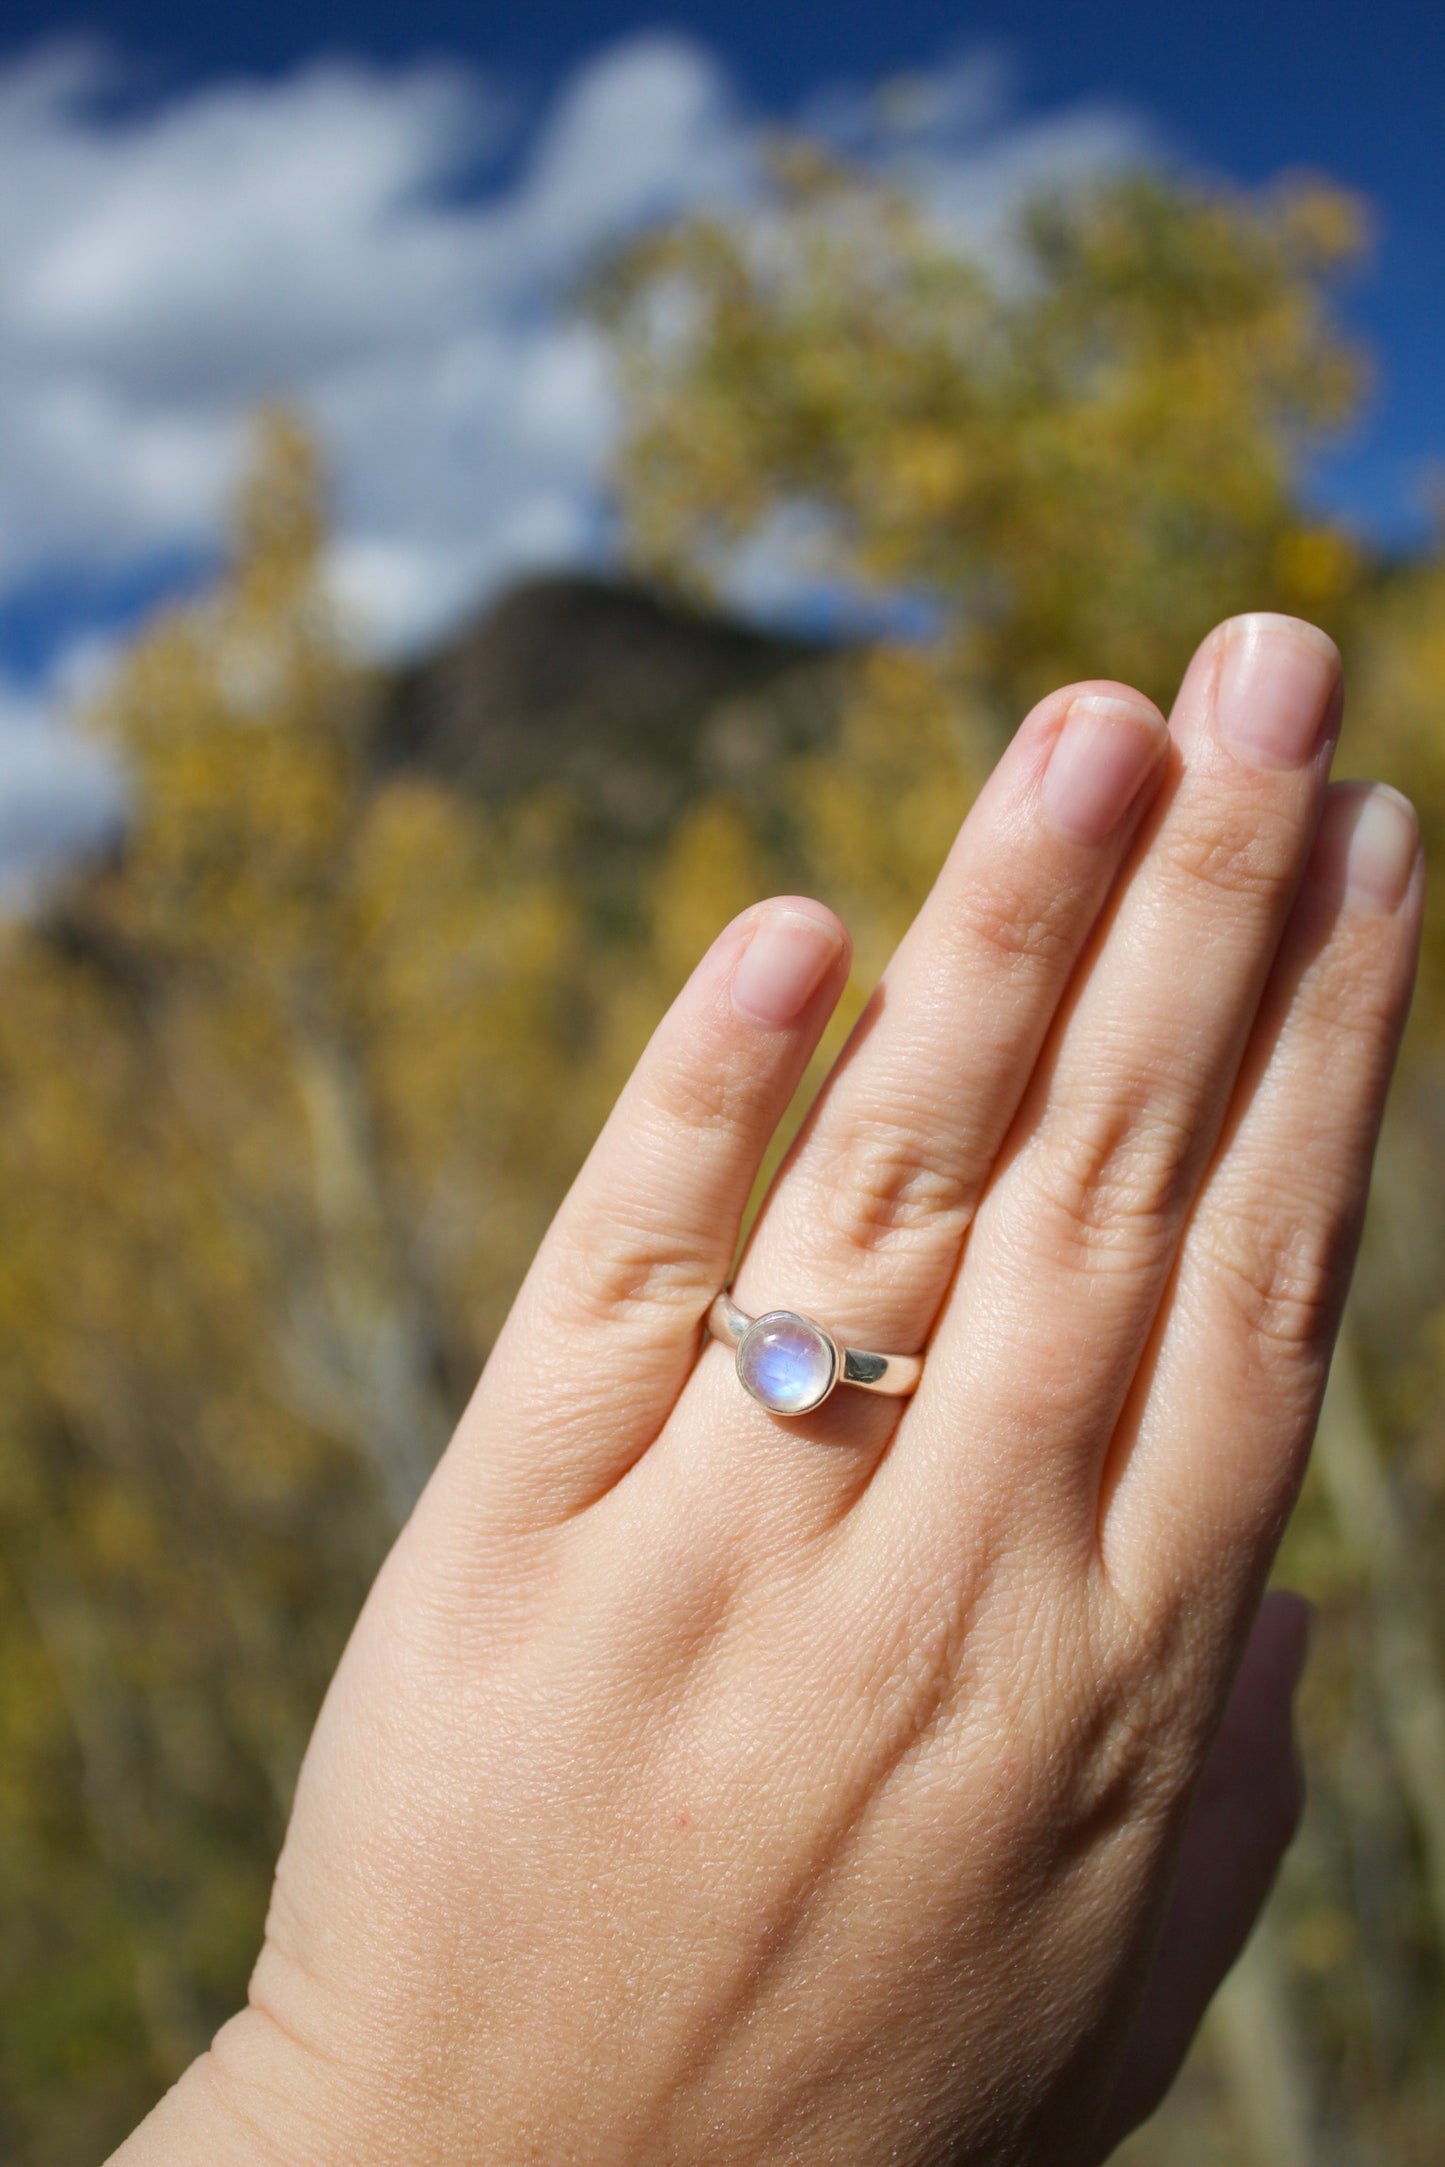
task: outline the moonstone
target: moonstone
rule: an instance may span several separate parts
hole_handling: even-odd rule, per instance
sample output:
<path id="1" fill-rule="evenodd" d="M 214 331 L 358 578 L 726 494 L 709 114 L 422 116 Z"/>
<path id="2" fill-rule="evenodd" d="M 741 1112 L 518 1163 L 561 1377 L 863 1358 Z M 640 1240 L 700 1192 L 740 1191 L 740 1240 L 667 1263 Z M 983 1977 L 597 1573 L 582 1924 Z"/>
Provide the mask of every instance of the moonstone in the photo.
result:
<path id="1" fill-rule="evenodd" d="M 825 1334 L 809 1320 L 792 1312 L 775 1311 L 758 1318 L 745 1333 L 737 1349 L 737 1372 L 750 1393 L 768 1409 L 783 1416 L 807 1413 L 826 1397 L 833 1384 L 836 1361 L 833 1345 Z"/>

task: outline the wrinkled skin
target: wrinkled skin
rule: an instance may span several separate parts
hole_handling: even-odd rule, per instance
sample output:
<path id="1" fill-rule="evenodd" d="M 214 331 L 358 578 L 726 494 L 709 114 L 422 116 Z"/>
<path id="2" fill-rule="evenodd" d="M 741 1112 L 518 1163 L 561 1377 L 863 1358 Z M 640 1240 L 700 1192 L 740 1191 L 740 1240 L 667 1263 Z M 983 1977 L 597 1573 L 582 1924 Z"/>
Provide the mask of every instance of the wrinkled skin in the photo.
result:
<path id="1" fill-rule="evenodd" d="M 1305 1606 L 1261 1593 L 1310 1441 L 1359 1226 L 1375 1133 L 1412 973 L 1423 883 L 1413 816 L 1392 793 L 1326 783 L 1340 711 L 1338 657 L 1321 633 L 1265 616 L 1221 626 L 1195 656 L 1168 726 L 1138 693 L 1101 681 L 1053 694 L 1021 724 L 767 1199 L 734 1282 L 743 1309 L 800 1308 L 859 1346 L 928 1353 L 922 1386 L 907 1404 L 846 1389 L 789 1423 L 744 1396 L 725 1347 L 699 1337 L 765 1147 L 847 975 L 847 935 L 823 905 L 795 898 L 758 906 L 723 932 L 659 1029 L 547 1238 L 452 1445 L 375 1585 L 319 1721 L 302 1777 L 249 2003 L 116 2159 L 364 2167 L 1091 2162 L 1155 2105 L 1263 1899 L 1299 1808 L 1288 1704 L 1304 1652 Z"/>

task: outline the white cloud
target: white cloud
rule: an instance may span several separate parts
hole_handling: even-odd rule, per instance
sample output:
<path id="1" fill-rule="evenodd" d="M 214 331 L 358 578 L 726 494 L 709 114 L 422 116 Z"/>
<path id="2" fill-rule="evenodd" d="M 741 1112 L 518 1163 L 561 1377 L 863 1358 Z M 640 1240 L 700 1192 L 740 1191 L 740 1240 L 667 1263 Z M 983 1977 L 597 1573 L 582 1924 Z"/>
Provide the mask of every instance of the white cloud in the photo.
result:
<path id="1" fill-rule="evenodd" d="M 110 64 L 91 46 L 55 49 L 0 73 L 0 591 L 53 569 L 115 569 L 155 551 L 201 545 L 214 533 L 247 407 L 278 391 L 306 403 L 323 429 L 340 478 L 343 565 L 407 561 L 441 577 L 432 589 L 389 579 L 388 641 L 422 638 L 513 558 L 560 545 L 575 554 L 594 530 L 596 479 L 611 425 L 601 356 L 589 334 L 563 321 L 558 299 L 593 251 L 649 215 L 746 186 L 753 142 L 717 67 L 695 47 L 659 36 L 607 53 L 575 77 L 544 121 L 515 180 L 479 199 L 458 186 L 500 137 L 503 102 L 483 81 L 455 65 L 383 71 L 341 61 L 315 65 L 275 84 L 225 83 L 117 120 L 105 111 Z"/>
<path id="2" fill-rule="evenodd" d="M 648 219 L 692 202 L 739 200 L 756 184 L 761 130 L 706 50 L 661 33 L 611 48 L 578 71 L 528 133 L 500 88 L 453 62 L 389 69 L 334 59 L 274 81 L 225 81 L 157 103 L 125 102 L 121 67 L 98 46 L 70 41 L 0 69 L 0 605 L 46 580 L 134 576 L 157 557 L 207 546 L 216 534 L 250 407 L 278 392 L 303 403 L 318 425 L 338 479 L 337 587 L 379 652 L 397 652 L 429 637 L 518 568 L 596 558 L 606 545 L 600 480 L 615 421 L 604 352 L 562 303 L 593 254 Z M 1042 180 L 1068 179 L 1137 152 L 1145 140 L 1134 120 L 1101 109 L 1019 121 L 1002 64 L 987 56 L 876 91 L 822 91 L 801 116 L 853 150 L 899 171 L 961 238 L 986 247 L 1006 204 Z M 16 690 L 0 684 L 0 860 L 7 854 L 7 790 L 34 805 L 44 762 Z M 53 773 L 80 772 L 62 746 Z"/>
<path id="3" fill-rule="evenodd" d="M 996 261 L 1007 250 L 1010 222 L 1022 199 L 1044 190 L 1067 190 L 1124 163 L 1159 154 L 1156 132 L 1137 114 L 1113 103 L 1095 101 L 1043 116 L 1022 114 L 1013 70 L 1005 53 L 984 48 L 926 74 L 907 75 L 872 87 L 829 86 L 805 108 L 804 122 L 855 158 L 887 169 L 929 207 L 935 219 L 963 248 Z"/>

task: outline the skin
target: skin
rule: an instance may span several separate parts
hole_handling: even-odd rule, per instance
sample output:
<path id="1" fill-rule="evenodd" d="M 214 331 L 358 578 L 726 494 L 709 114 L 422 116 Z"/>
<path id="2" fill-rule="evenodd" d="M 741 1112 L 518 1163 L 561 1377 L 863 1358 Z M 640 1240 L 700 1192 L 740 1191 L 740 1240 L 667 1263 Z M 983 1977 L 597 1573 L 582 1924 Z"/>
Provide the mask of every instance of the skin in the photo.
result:
<path id="1" fill-rule="evenodd" d="M 1129 687 L 1095 682 L 1050 696 L 1019 727 L 769 1195 L 734 1282 L 742 1308 L 798 1307 L 860 1346 L 928 1353 L 922 1386 L 906 1405 L 844 1389 L 813 1415 L 784 1423 L 753 1403 L 699 1323 L 729 1267 L 756 1167 L 847 975 L 847 935 L 823 905 L 793 897 L 758 906 L 722 933 L 659 1029 L 549 1233 L 449 1450 L 369 1597 L 310 1744 L 249 2002 L 115 2160 L 346 2167 L 1096 2162 L 1156 2103 L 1263 1899 L 1300 1807 L 1288 1701 L 1304 1655 L 1306 1606 L 1260 1593 L 1304 1467 L 1357 1238 L 1374 1139 L 1412 976 L 1423 880 L 1413 815 L 1392 793 L 1326 782 L 1340 711 L 1338 656 L 1322 633 L 1288 618 L 1250 617 L 1221 626 L 1194 657 L 1168 724 Z"/>

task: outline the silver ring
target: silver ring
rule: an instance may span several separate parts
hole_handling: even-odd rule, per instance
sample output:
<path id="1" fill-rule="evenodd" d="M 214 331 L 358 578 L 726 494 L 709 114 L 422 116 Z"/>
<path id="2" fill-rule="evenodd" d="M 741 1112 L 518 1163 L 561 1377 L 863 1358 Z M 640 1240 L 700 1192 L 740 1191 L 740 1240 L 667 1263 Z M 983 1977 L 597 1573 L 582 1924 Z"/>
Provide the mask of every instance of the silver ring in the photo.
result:
<path id="1" fill-rule="evenodd" d="M 706 1318 L 711 1336 L 735 1348 L 738 1377 L 753 1398 L 775 1415 L 796 1416 L 814 1411 L 840 1383 L 887 1396 L 902 1397 L 913 1393 L 924 1369 L 922 1356 L 888 1355 L 844 1346 L 827 1329 L 800 1313 L 780 1308 L 750 1319 L 724 1290 L 713 1299 Z"/>

